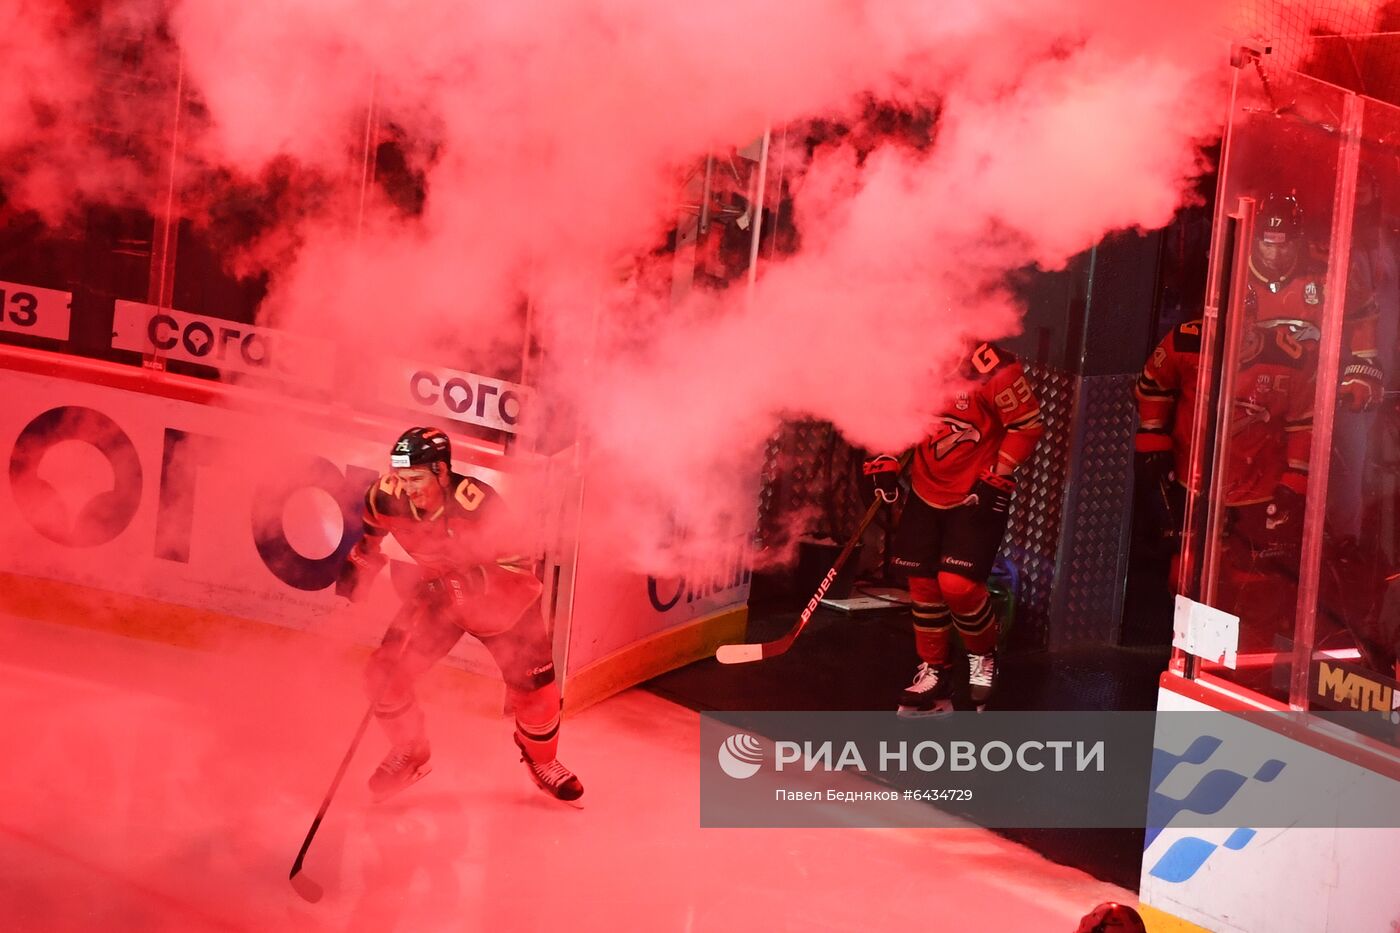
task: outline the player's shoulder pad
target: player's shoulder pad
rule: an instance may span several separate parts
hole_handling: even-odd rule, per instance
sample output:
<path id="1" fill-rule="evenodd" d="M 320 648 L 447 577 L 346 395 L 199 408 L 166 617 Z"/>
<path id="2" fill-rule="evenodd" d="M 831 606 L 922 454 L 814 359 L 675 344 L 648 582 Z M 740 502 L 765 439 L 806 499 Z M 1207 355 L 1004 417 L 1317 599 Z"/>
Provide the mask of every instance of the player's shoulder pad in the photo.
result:
<path id="1" fill-rule="evenodd" d="M 982 342 L 970 353 L 967 363 L 968 375 L 977 381 L 987 381 L 998 373 L 1017 366 L 1018 361 L 1014 354 L 991 342 Z"/>
<path id="2" fill-rule="evenodd" d="M 410 510 L 407 497 L 403 493 L 401 480 L 392 472 L 382 473 L 369 488 L 366 495 L 366 514 L 370 519 L 410 514 Z"/>
<path id="3" fill-rule="evenodd" d="M 489 501 L 499 497 L 493 487 L 479 478 L 452 473 L 449 487 L 452 491 L 450 498 L 462 511 L 475 512 Z"/>
<path id="4" fill-rule="evenodd" d="M 1170 334 L 1171 348 L 1177 352 L 1199 354 L 1202 346 L 1202 321 L 1198 319 L 1181 323 Z"/>

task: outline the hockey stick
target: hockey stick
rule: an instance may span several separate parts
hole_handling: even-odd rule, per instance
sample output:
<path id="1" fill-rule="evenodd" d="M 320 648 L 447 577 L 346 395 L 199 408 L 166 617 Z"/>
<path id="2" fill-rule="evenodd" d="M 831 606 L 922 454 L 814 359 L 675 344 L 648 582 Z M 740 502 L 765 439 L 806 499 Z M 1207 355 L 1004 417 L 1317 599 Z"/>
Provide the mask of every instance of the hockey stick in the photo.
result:
<path id="1" fill-rule="evenodd" d="M 309 902 L 315 903 L 320 901 L 324 892 L 321 886 L 302 872 L 304 860 L 321 823 L 356 752 L 371 719 L 381 694 L 388 686 L 387 680 L 371 700 L 304 839 L 289 874 L 289 880 L 296 893 Z M 417 631 L 420 619 L 415 618 L 396 658 L 396 664 L 406 658 L 408 647 Z"/>
<path id="2" fill-rule="evenodd" d="M 773 641 L 757 643 L 742 643 L 721 645 L 716 652 L 716 659 L 722 664 L 737 664 L 769 659 L 785 653 L 789 649 L 806 626 L 830 586 L 841 570 L 877 514 L 884 501 L 877 495 L 860 522 L 855 532 L 848 541 L 804 608 L 795 626 L 784 635 Z M 899 464 L 902 471 L 912 454 L 912 450 L 900 458 Z"/>
<path id="3" fill-rule="evenodd" d="M 324 892 L 320 885 L 305 875 L 301 874 L 305 857 L 370 722 L 377 702 L 377 697 L 368 707 L 357 728 L 351 742 L 302 844 L 290 871 L 289 879 L 295 891 L 306 900 L 312 903 L 320 901 Z"/>

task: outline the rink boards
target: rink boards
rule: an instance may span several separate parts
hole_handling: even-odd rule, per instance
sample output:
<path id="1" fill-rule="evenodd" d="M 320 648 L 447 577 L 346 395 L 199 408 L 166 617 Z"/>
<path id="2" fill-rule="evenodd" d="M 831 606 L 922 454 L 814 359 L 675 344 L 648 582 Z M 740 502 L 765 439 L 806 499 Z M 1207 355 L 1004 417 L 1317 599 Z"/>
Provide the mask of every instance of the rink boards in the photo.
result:
<path id="1" fill-rule="evenodd" d="M 366 611 L 347 615 L 332 586 L 342 558 L 354 541 L 364 490 L 383 467 L 386 446 L 403 424 L 226 385 L 36 351 L 0 347 L 0 388 L 8 402 L 0 412 L 0 454 L 6 458 L 8 481 L 0 481 L 0 567 L 5 573 L 5 607 L 20 614 L 40 612 L 66 584 L 66 600 L 93 604 L 84 621 L 155 639 L 190 641 L 193 627 L 248 622 L 301 630 L 326 624 L 372 645 L 399 603 L 393 587 L 395 561 L 374 588 Z M 574 677 L 569 705 L 585 704 L 690 660 L 742 635 L 749 574 L 739 563 L 722 581 L 650 580 L 587 551 L 589 541 L 576 530 L 588 517 L 541 505 L 540 521 L 545 530 L 546 606 L 554 625 L 556 657 Z M 481 476 L 509 497 L 515 468 L 488 445 L 456 444 L 456 466 Z M 474 639 L 463 639 L 452 655 L 459 667 L 496 678 L 494 663 Z M 406 558 L 390 544 L 390 557 Z"/>
<path id="2" fill-rule="evenodd" d="M 1185 828 L 1169 824 L 1158 833 L 1148 829 L 1141 876 L 1140 899 L 1149 930 L 1292 931 L 1315 933 L 1389 929 L 1400 916 L 1400 889 L 1393 883 L 1396 854 L 1400 849 L 1400 828 L 1270 828 L 1224 825 Z M 1400 773 L 1400 756 L 1340 733 L 1302 741 L 1231 717 L 1231 735 L 1203 761 L 1180 764 L 1154 789 L 1179 800 L 1193 794 L 1199 812 L 1220 813 L 1226 825 L 1231 809 L 1249 809 L 1251 795 L 1288 793 L 1301 764 L 1335 763 L 1338 780 L 1330 786 L 1331 799 L 1310 798 L 1319 810 L 1340 809 L 1342 800 L 1396 781 Z M 1246 696 L 1192 682 L 1167 672 L 1159 692 L 1158 712 L 1244 711 L 1252 707 Z M 1232 794 L 1206 800 L 1205 787 L 1230 787 L 1229 782 L 1209 781 L 1208 776 L 1233 772 L 1245 778 Z M 1342 761 L 1373 769 L 1359 772 Z M 1278 774 L 1262 767 L 1272 761 Z M 1219 726 L 1220 719 L 1202 719 Z"/>

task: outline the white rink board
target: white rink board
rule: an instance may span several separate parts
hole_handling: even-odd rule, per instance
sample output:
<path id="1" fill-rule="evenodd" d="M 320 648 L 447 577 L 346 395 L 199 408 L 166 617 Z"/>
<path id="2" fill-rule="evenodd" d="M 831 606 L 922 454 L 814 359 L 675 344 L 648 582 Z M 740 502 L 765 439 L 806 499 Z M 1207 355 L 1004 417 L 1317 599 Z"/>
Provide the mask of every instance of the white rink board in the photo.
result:
<path id="1" fill-rule="evenodd" d="M 0 390 L 9 401 L 0 411 L 0 452 L 9 467 L 0 483 L 0 566 L 15 573 L 66 582 L 301 629 L 346 606 L 332 591 L 333 571 L 356 532 L 353 505 L 386 464 L 387 451 L 399 428 L 385 425 L 383 437 L 358 437 L 298 421 L 72 380 L 0 369 Z M 369 603 L 355 615 L 363 639 L 375 639 L 398 607 L 386 572 L 375 586 Z M 267 501 L 266 485 L 291 479 L 299 486 L 271 516 L 258 514 L 254 504 Z M 29 459 L 34 479 L 59 491 L 38 505 L 14 473 Z M 488 653 L 466 638 L 457 650 L 470 667 L 495 674 Z M 508 484 L 496 470 L 459 459 L 457 465 L 499 486 Z M 56 441 L 42 418 L 68 425 L 57 430 L 77 436 Z M 46 533 L 35 526 L 37 513 L 55 512 Z M 336 496 L 351 510 L 348 522 Z"/>
<path id="2" fill-rule="evenodd" d="M 358 639 L 376 640 L 399 605 L 387 572 L 380 577 L 364 610 L 343 622 L 345 602 L 333 596 L 334 573 L 355 535 L 364 491 L 387 463 L 388 448 L 407 423 L 362 418 L 340 429 L 315 405 L 295 407 L 276 396 L 168 374 L 161 382 L 180 389 L 178 398 L 103 385 L 112 368 L 55 356 L 50 376 L 0 368 L 0 390 L 9 401 L 0 410 L 0 453 L 10 465 L 0 482 L 0 568 L 19 574 L 60 581 L 300 629 L 326 617 L 328 625 L 355 625 Z M 731 561 L 704 575 L 657 580 L 643 575 L 586 532 L 591 510 L 607 507 L 597 496 L 585 506 L 576 564 L 585 570 L 573 581 L 572 566 L 564 567 L 563 592 L 556 593 L 556 660 L 568 662 L 565 675 L 695 619 L 746 604 L 750 577 L 738 540 Z M 510 500 L 513 475 L 496 455 L 458 443 L 455 468 L 483 477 Z M 550 524 L 545 556 L 572 565 L 574 526 L 567 520 Z M 464 637 L 452 656 L 469 669 L 496 678 L 495 662 L 474 639 Z M 272 499 L 266 489 L 277 482 L 295 489 L 284 501 Z M 547 513 L 556 510 L 542 501 L 524 504 Z M 123 382 L 143 383 L 139 369 Z M 235 398 L 244 399 L 242 410 L 226 406 Z M 563 496 L 552 486 L 544 498 Z"/>
<path id="3" fill-rule="evenodd" d="M 1390 930 L 1392 922 L 1400 918 L 1400 886 L 1395 883 L 1396 852 L 1400 852 L 1400 829 L 1334 828 L 1261 829 L 1250 835 L 1250 828 L 1187 828 L 1167 826 L 1144 851 L 1140 896 L 1142 903 L 1210 930 L 1315 933 L 1322 931 Z M 1180 781 L 1182 769 L 1193 768 L 1203 774 L 1211 768 L 1229 766 L 1246 773 L 1258 763 L 1260 747 L 1269 749 L 1269 755 L 1285 761 L 1326 753 L 1261 727 L 1244 725 L 1260 735 L 1249 742 L 1251 762 L 1229 760 L 1226 747 L 1199 766 L 1179 765 L 1168 780 Z M 1214 708 L 1169 690 L 1159 690 L 1158 711 L 1209 711 Z M 1288 767 L 1268 785 L 1267 793 L 1287 792 Z M 1243 796 L 1263 786 L 1249 781 L 1238 793 Z M 1391 781 L 1383 775 L 1367 772 L 1365 779 Z M 1344 783 L 1336 785 L 1337 796 L 1350 792 Z M 1329 802 L 1318 800 L 1316 806 L 1326 808 Z M 1228 815 L 1229 803 L 1220 812 Z"/>

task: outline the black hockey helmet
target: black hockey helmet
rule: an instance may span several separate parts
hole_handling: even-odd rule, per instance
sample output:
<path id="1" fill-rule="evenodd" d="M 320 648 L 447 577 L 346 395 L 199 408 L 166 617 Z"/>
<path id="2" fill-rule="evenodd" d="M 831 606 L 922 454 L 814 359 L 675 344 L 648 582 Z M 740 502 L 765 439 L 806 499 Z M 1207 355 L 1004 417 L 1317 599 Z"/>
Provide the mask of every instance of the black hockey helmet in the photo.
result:
<path id="1" fill-rule="evenodd" d="M 1114 902 L 1104 902 L 1096 907 L 1080 921 L 1076 933 L 1146 933 L 1146 927 L 1138 912 L 1132 907 Z"/>
<path id="2" fill-rule="evenodd" d="M 1270 193 L 1260 202 L 1256 211 L 1255 226 L 1255 238 L 1263 242 L 1284 243 L 1296 241 L 1303 235 L 1304 225 L 1303 213 L 1296 197 L 1292 194 Z"/>
<path id="3" fill-rule="evenodd" d="M 426 427 L 414 427 L 404 432 L 394 444 L 390 458 L 391 468 L 404 468 L 430 466 L 437 472 L 436 464 L 446 464 L 450 469 L 451 459 L 451 447 L 449 438 L 444 432 L 436 428 Z"/>

